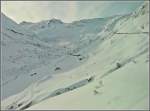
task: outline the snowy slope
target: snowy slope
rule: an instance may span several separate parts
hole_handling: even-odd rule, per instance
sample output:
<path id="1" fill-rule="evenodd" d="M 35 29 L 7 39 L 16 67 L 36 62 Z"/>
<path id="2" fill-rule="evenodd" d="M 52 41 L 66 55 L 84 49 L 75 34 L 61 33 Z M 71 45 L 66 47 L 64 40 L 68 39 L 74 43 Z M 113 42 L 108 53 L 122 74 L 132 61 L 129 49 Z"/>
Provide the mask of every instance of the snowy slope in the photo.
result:
<path id="1" fill-rule="evenodd" d="M 91 30 L 97 23 L 100 23 L 98 27 L 103 27 L 109 19 L 99 19 L 83 20 L 69 24 L 64 23 L 59 20 L 54 19 L 47 21 L 43 21 L 39 23 L 31 23 L 25 22 L 18 24 L 13 21 L 7 17 L 3 14 L 1 14 L 2 19 L 1 24 L 2 22 L 2 28 L 1 32 L 2 38 L 1 44 L 2 44 L 2 82 L 1 84 L 2 88 L 2 99 L 8 97 L 21 91 L 33 82 L 37 81 L 40 77 L 46 78 L 46 77 L 50 78 L 54 74 L 64 72 L 72 69 L 79 66 L 88 59 L 88 50 L 87 46 L 90 42 L 94 40 L 93 36 L 96 35 L 95 29 Z M 43 40 L 45 36 L 51 41 L 47 43 Z M 79 24 L 85 24 L 85 27 L 79 27 Z M 56 71 L 55 68 L 60 67 L 61 70 Z M 39 38 L 40 33 L 42 36 L 42 42 Z M 86 30 L 85 32 L 83 31 L 79 33 L 77 32 L 82 30 L 80 29 Z M 101 29 L 97 29 L 96 31 L 100 33 Z M 44 29 L 41 29 L 41 25 L 45 27 Z M 110 17 L 109 22 L 112 18 L 116 17 Z M 87 51 L 83 51 L 86 47 Z M 83 39 L 77 38 L 78 36 Z M 71 26 L 73 28 L 67 28 Z M 82 50 L 79 54 L 79 52 L 82 48 Z M 56 30 L 54 30 L 56 26 Z M 77 36 L 75 37 L 71 35 Z M 49 37 L 54 36 L 56 37 Z M 49 32 L 54 32 L 52 33 Z"/>
<path id="2" fill-rule="evenodd" d="M 50 76 L 50 79 L 46 76 L 33 83 L 23 91 L 8 98 L 2 101 L 2 109 L 27 109 L 25 108 L 33 109 L 148 109 L 149 93 L 148 94 L 149 83 L 148 85 L 149 79 L 149 31 L 149 18 L 148 20 L 149 12 L 149 3 L 145 2 L 140 8 L 133 13 L 128 15 L 120 16 L 116 16 L 108 20 L 106 24 L 102 26 L 103 28 L 97 32 L 83 33 L 83 36 L 76 42 L 78 43 L 76 47 L 68 50 L 67 51 L 68 56 L 62 60 L 69 60 L 66 62 L 62 62 L 63 64 L 67 63 L 66 67 L 70 66 L 70 64 L 74 64 L 73 59 L 66 59 L 70 56 L 77 59 L 81 60 L 85 58 L 87 59 L 78 66 L 80 67 L 73 67 L 72 70 L 67 70 L 63 72 L 59 71 L 62 74 Z M 45 65 L 33 70 L 42 73 L 51 72 L 48 67 Z M 44 30 L 38 28 L 31 32 L 40 32 L 36 30 L 41 30 L 42 34 Z M 68 26 L 75 27 L 76 22 Z M 30 26 L 34 26 L 36 24 L 30 24 Z M 65 25 L 65 24 L 61 22 L 61 25 Z M 60 23 L 56 24 L 60 26 Z M 25 26 L 27 28 L 29 25 Z M 80 56 L 84 54 L 81 58 Z"/>
<path id="3" fill-rule="evenodd" d="M 73 79 L 81 78 L 81 76 L 87 73 L 90 75 L 96 75 L 95 79 L 93 82 L 86 85 L 80 88 L 46 100 L 28 109 L 148 109 L 149 107 L 149 87 L 148 83 L 149 79 L 149 51 L 148 53 L 149 47 L 149 32 L 147 32 L 149 27 L 149 22 L 148 17 L 149 13 L 148 9 L 148 4 L 145 3 L 139 11 L 131 15 L 128 19 L 129 20 L 123 19 L 123 24 L 117 23 L 113 30 L 117 30 L 114 34 L 107 38 L 103 43 L 99 45 L 96 51 L 95 55 L 93 55 L 87 63 L 83 65 L 79 68 L 71 72 L 68 72 L 75 76 Z M 116 65 L 117 62 L 123 65 L 119 69 Z M 63 74 L 65 76 L 70 74 Z"/>
<path id="4" fill-rule="evenodd" d="M 2 98 L 5 97 L 9 96 L 10 94 L 14 94 L 19 91 L 24 87 L 26 87 L 29 83 L 29 81 L 32 82 L 32 80 L 29 76 L 28 72 L 38 65 L 35 64 L 42 62 L 42 58 L 41 61 L 38 57 L 43 55 L 39 53 L 41 53 L 45 54 L 45 57 L 48 54 L 47 51 L 42 49 L 43 47 L 47 49 L 48 49 L 49 46 L 43 45 L 43 43 L 38 40 L 36 40 L 35 35 L 28 31 L 23 29 L 19 28 L 18 24 L 17 24 L 2 14 L 2 23 L 1 40 L 2 46 L 1 44 L 2 54 L 2 68 L 1 66 L 2 72 L 2 84 L 1 82 L 2 88 Z M 28 76 L 28 78 L 26 79 L 22 79 L 25 78 Z M 39 45 L 40 43 L 40 47 Z"/>
<path id="5" fill-rule="evenodd" d="M 53 44 L 48 44 L 37 39 L 37 35 L 28 29 L 23 28 L 18 24 L 14 22 L 3 14 L 1 14 L 2 19 L 1 23 L 2 23 L 1 38 L 2 60 L 2 67 L 1 65 L 2 73 L 2 80 L 1 84 L 2 88 L 2 99 L 17 93 L 21 91 L 25 88 L 31 83 L 35 81 L 44 76 L 51 76 L 52 74 L 59 73 L 77 66 L 83 61 L 80 61 L 75 57 L 69 55 L 68 57 L 67 53 L 71 49 L 58 46 L 57 47 L 52 45 Z M 53 70 L 57 67 L 61 67 L 61 71 L 57 71 Z M 66 60 L 69 63 L 64 66 L 65 65 L 63 65 Z M 42 68 L 40 69 L 45 71 L 40 72 L 38 68 Z M 74 64 L 73 64 L 68 61 L 74 61 Z M 36 76 L 32 76 L 35 75 L 36 73 Z"/>
<path id="6" fill-rule="evenodd" d="M 46 20 L 38 23 L 21 23 L 20 25 L 25 28 L 29 29 L 36 34 L 38 39 L 40 39 L 40 40 L 48 43 L 53 45 L 54 46 L 66 47 L 67 46 L 70 48 L 76 48 L 79 41 L 84 39 L 84 37 L 88 37 L 88 36 L 92 38 L 98 33 L 102 30 L 103 30 L 105 25 L 114 18 L 116 18 L 116 16 L 112 16 L 114 17 L 103 18 L 99 18 L 76 21 L 72 23 L 64 23 L 61 21 L 57 19 Z"/>

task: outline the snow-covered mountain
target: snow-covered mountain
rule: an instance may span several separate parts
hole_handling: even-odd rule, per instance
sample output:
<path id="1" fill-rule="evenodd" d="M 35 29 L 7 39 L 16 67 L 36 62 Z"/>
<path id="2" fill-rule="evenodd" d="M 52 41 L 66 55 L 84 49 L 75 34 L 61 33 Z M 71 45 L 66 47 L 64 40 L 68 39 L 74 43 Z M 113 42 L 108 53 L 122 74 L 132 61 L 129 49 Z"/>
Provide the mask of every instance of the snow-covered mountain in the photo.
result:
<path id="1" fill-rule="evenodd" d="M 71 41 L 71 40 L 75 42 L 82 38 L 83 34 L 95 34 L 101 31 L 106 24 L 111 18 L 100 18 L 96 19 L 86 20 L 76 21 L 72 23 L 63 23 L 62 21 L 55 19 L 48 20 L 33 24 L 25 24 L 21 23 L 22 26 L 27 28 L 28 29 L 32 30 L 33 32 L 37 34 L 39 39 L 46 42 L 50 42 L 53 43 L 53 41 L 57 41 L 62 40 L 67 41 L 67 40 Z M 100 25 L 97 25 L 98 24 Z"/>
<path id="2" fill-rule="evenodd" d="M 61 42 L 56 46 L 57 45 L 48 44 L 43 42 L 38 39 L 37 38 L 36 34 L 32 32 L 27 29 L 23 28 L 18 24 L 14 22 L 7 17 L 5 15 L 1 14 L 2 20 L 2 29 L 1 33 L 2 37 L 1 39 L 2 55 L 2 84 L 1 82 L 2 90 L 2 98 L 5 98 L 22 90 L 26 87 L 31 83 L 35 81 L 42 76 L 52 76 L 50 75 L 56 73 L 70 69 L 80 63 L 80 60 L 79 62 L 77 61 L 76 63 L 76 58 L 72 56 L 67 56 L 70 49 L 66 47 L 58 46 L 60 45 L 64 45 L 62 40 L 62 44 Z M 33 70 L 43 66 L 46 68 L 46 67 L 50 70 L 45 72 L 39 73 L 41 72 L 36 72 Z M 67 60 L 73 60 L 72 61 L 77 64 L 72 64 L 70 63 L 63 67 L 64 66 L 62 66 L 66 60 L 63 58 L 68 58 Z M 61 71 L 55 71 L 56 66 L 57 67 L 61 67 Z M 37 75 L 32 77 L 30 76 L 34 73 L 37 73 Z M 65 42 L 67 43 L 67 41 L 63 41 Z"/>
<path id="3" fill-rule="evenodd" d="M 72 23 L 63 23 L 62 21 L 55 19 L 44 21 L 37 23 L 22 22 L 21 24 L 17 24 L 2 14 L 2 32 L 1 30 L 2 38 L 1 44 L 2 50 L 2 99 L 3 97 L 2 106 L 3 109 L 27 109 L 25 108 L 34 109 L 148 109 L 149 93 L 149 25 L 149 2 L 145 2 L 142 6 L 133 13 L 126 15 L 121 15 L 105 18 L 100 18 L 76 21 Z"/>
<path id="4" fill-rule="evenodd" d="M 44 76 L 52 77 L 52 73 L 53 74 L 67 71 L 77 67 L 88 59 L 88 51 L 91 46 L 91 42 L 97 40 L 95 39 L 100 37 L 96 35 L 104 28 L 104 26 L 108 23 L 112 21 L 112 19 L 121 18 L 116 16 L 104 19 L 105 18 L 87 20 L 83 20 L 74 22 L 70 24 L 64 23 L 59 20 L 55 19 L 44 21 L 37 23 L 23 22 L 19 24 L 16 23 L 12 20 L 7 17 L 3 14 L 1 14 L 2 22 L 1 20 L 2 26 L 2 37 L 1 41 L 2 47 L 2 84 L 2 99 L 19 92 L 25 88 L 31 83 L 35 81 Z M 55 67 L 61 67 L 61 71 L 55 71 Z M 36 72 L 36 76 L 30 76 Z M 15 86 L 17 88 L 11 88 Z"/>

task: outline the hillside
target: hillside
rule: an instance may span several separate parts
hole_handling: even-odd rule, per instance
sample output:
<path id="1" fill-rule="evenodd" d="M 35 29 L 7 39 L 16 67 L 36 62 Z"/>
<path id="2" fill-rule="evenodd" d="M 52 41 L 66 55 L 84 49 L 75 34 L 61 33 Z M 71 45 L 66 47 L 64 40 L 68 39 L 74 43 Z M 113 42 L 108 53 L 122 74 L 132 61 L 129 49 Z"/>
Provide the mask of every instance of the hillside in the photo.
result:
<path id="1" fill-rule="evenodd" d="M 3 71 L 2 80 L 7 82 L 6 86 L 2 84 L 3 92 L 11 92 L 11 94 L 4 93 L 4 99 L 2 102 L 2 109 L 35 109 L 33 110 L 42 109 L 48 109 L 149 109 L 149 32 L 149 2 L 145 2 L 142 6 L 133 13 L 126 15 L 122 15 L 105 18 L 100 18 L 77 21 L 69 24 L 61 22 L 60 20 L 54 19 L 37 23 L 25 23 L 17 24 L 10 20 L 1 22 L 7 25 L 5 25 L 2 31 L 2 49 L 3 53 L 2 58 L 5 64 L 2 67 Z M 20 59 L 12 59 L 16 57 Z M 19 63 L 14 63 L 13 60 Z M 12 78 L 16 77 L 16 79 L 10 79 Z M 7 56 L 11 54 L 11 57 Z"/>

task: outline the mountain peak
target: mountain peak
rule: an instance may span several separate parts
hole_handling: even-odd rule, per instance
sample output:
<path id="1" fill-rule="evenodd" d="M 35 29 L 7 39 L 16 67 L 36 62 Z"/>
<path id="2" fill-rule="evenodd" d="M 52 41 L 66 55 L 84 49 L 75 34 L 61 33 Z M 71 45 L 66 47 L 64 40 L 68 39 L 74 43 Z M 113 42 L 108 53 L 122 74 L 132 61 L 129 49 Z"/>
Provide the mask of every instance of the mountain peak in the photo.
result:
<path id="1" fill-rule="evenodd" d="M 53 24 L 51 23 L 59 24 L 63 24 L 63 23 L 60 19 L 52 18 L 52 19 L 48 21 L 48 25 Z"/>
<path id="2" fill-rule="evenodd" d="M 34 24 L 31 22 L 23 21 L 19 24 L 24 25 Z"/>

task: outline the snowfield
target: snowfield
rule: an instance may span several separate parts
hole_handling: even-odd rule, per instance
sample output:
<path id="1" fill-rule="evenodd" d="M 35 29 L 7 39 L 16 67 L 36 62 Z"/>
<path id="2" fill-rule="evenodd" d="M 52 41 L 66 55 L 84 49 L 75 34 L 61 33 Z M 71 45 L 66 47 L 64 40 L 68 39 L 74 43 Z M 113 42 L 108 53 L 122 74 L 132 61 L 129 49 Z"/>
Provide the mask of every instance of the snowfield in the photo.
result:
<path id="1" fill-rule="evenodd" d="M 2 49 L 2 80 L 1 84 L 2 92 L 2 109 L 30 109 L 38 110 L 49 109 L 127 109 L 136 109 L 149 110 L 149 2 L 147 1 L 133 13 L 126 15 L 121 15 L 105 18 L 100 18 L 86 20 L 76 21 L 70 24 L 61 22 L 60 20 L 54 19 L 37 23 L 32 23 L 24 22 L 20 24 L 17 24 L 2 14 L 2 33 L 1 31 L 2 39 L 1 43 Z"/>

